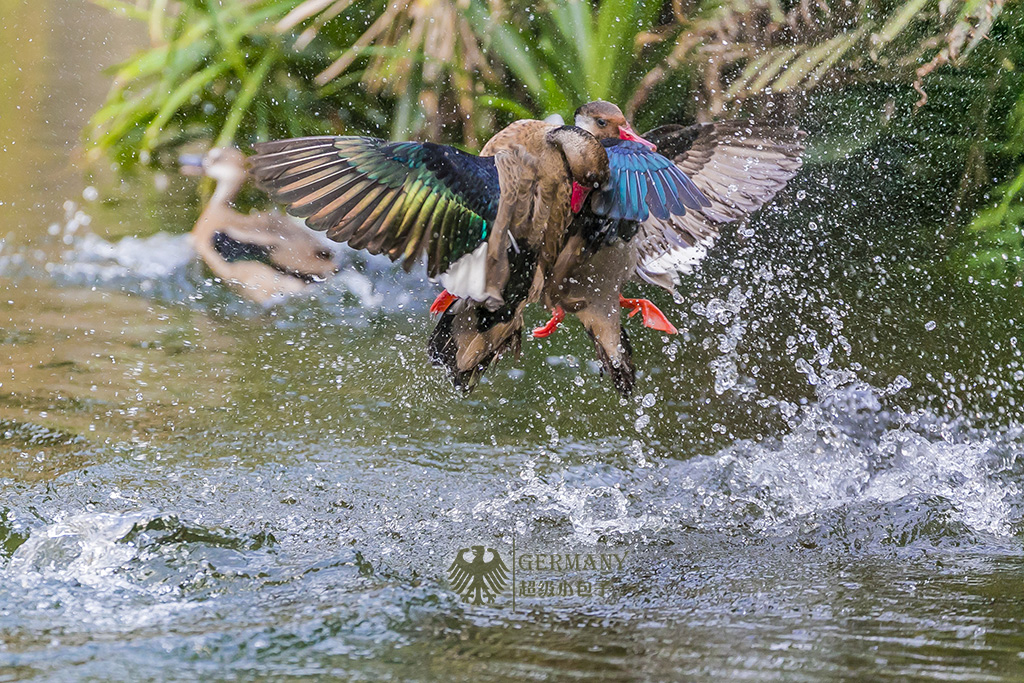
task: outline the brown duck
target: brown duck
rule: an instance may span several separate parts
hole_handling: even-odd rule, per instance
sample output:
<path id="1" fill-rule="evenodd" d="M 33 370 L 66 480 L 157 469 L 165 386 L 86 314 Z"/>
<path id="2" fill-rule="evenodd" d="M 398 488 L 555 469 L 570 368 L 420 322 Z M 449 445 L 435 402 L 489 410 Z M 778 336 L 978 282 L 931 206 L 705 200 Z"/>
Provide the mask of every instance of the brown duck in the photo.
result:
<path id="1" fill-rule="evenodd" d="M 231 285 L 240 294 L 260 304 L 267 304 L 286 296 L 303 291 L 312 283 L 324 280 L 336 271 L 333 253 L 299 224 L 279 213 L 261 213 L 241 214 L 230 205 L 246 180 L 245 156 L 234 148 L 214 148 L 201 157 L 187 155 L 180 158 L 182 172 L 189 175 L 204 174 L 216 181 L 214 194 L 200 216 L 191 233 L 194 248 L 215 275 Z"/>
<path id="2" fill-rule="evenodd" d="M 594 341 L 601 364 L 622 394 L 630 394 L 636 381 L 630 345 L 620 319 L 619 307 L 631 308 L 630 316 L 642 313 L 644 325 L 673 335 L 677 330 L 649 300 L 623 298 L 622 286 L 630 280 L 655 284 L 673 293 L 681 273 L 688 273 L 705 256 L 723 224 L 745 218 L 773 198 L 800 169 L 803 133 L 794 128 L 759 126 L 740 121 L 661 127 L 639 136 L 635 134 L 618 106 L 601 100 L 584 105 L 575 113 L 575 123 L 601 140 L 608 154 L 612 177 L 607 190 L 592 194 L 568 230 L 565 242 L 544 289 L 544 303 L 553 311 L 551 322 L 532 333 L 541 338 L 553 332 L 567 312 L 575 314 Z M 638 186 L 646 186 L 642 202 L 631 204 L 623 193 Z"/>
<path id="3" fill-rule="evenodd" d="M 603 145 L 592 135 L 576 127 L 526 120 L 513 123 L 488 142 L 481 157 L 429 142 L 393 142 L 356 136 L 299 138 L 260 144 L 250 162 L 251 173 L 259 185 L 314 229 L 326 231 L 328 238 L 399 260 L 409 269 L 425 255 L 429 277 L 438 279 L 447 290 L 433 308 L 442 314 L 427 346 L 432 361 L 447 368 L 456 386 L 472 390 L 489 364 L 503 352 L 520 350 L 524 306 L 540 299 L 554 263 L 563 246 L 566 229 L 589 191 L 606 186 L 609 178 L 608 158 Z"/>
<path id="4" fill-rule="evenodd" d="M 645 325 L 670 333 L 676 330 L 648 300 L 622 298 L 622 285 L 634 278 L 672 290 L 678 277 L 701 259 L 722 225 L 746 216 L 771 199 L 799 169 L 802 133 L 794 129 L 758 127 L 739 122 L 663 127 L 639 137 L 616 106 L 595 101 L 577 111 L 576 127 L 521 120 L 494 136 L 479 157 L 434 143 L 392 142 L 360 137 L 323 137 L 260 144 L 251 165 L 257 181 L 293 213 L 338 241 L 403 260 L 407 269 L 425 252 L 428 274 L 446 287 L 430 309 L 441 316 L 427 346 L 432 361 L 447 368 L 456 386 L 470 391 L 493 360 L 507 350 L 519 351 L 525 304 L 541 300 L 554 312 L 551 322 L 533 332 L 537 338 L 552 333 L 568 311 L 576 315 L 593 338 L 602 364 L 622 394 L 630 394 L 635 382 L 630 346 L 620 321 L 620 305 L 642 314 Z"/>

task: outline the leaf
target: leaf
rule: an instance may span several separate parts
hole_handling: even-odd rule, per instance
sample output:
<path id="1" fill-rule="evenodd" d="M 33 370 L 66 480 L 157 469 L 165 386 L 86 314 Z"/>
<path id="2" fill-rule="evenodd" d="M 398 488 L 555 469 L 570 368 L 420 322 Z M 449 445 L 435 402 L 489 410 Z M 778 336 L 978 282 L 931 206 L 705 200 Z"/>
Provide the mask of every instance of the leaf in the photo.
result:
<path id="1" fill-rule="evenodd" d="M 225 72 L 231 66 L 226 61 L 209 66 L 194 74 L 172 92 L 164 102 L 147 128 L 144 135 L 144 147 L 150 150 L 162 129 L 180 107 L 190 98 L 201 91 L 209 84 Z"/>
<path id="2" fill-rule="evenodd" d="M 908 0 L 883 26 L 881 30 L 874 36 L 872 36 L 871 42 L 874 47 L 881 48 L 893 41 L 899 34 L 903 32 L 912 21 L 919 16 L 924 9 L 930 4 L 933 0 Z"/>
<path id="3" fill-rule="evenodd" d="M 478 98 L 478 103 L 486 107 L 497 110 L 504 111 L 518 118 L 535 118 L 535 114 L 517 102 L 508 98 L 486 95 Z"/>
<path id="4" fill-rule="evenodd" d="M 276 51 L 271 50 L 266 53 L 254 69 L 245 79 L 241 90 L 237 96 L 214 144 L 215 147 L 222 147 L 232 143 L 242 119 L 267 76 L 273 63 L 278 57 Z"/>
<path id="5" fill-rule="evenodd" d="M 97 6 L 130 19 L 148 20 L 148 12 L 137 6 L 120 0 L 89 0 Z"/>
<path id="6" fill-rule="evenodd" d="M 804 49 L 789 66 L 775 81 L 772 85 L 773 92 L 782 92 L 799 86 L 810 73 L 832 55 L 837 55 L 836 60 L 843 55 L 839 51 L 840 47 L 849 37 L 845 34 L 840 34 L 819 45 Z"/>
<path id="7" fill-rule="evenodd" d="M 752 93 L 756 94 L 762 92 L 769 84 L 772 80 L 796 55 L 795 49 L 784 49 L 779 51 L 768 65 L 758 74 L 757 78 L 752 81 L 748 89 Z"/>

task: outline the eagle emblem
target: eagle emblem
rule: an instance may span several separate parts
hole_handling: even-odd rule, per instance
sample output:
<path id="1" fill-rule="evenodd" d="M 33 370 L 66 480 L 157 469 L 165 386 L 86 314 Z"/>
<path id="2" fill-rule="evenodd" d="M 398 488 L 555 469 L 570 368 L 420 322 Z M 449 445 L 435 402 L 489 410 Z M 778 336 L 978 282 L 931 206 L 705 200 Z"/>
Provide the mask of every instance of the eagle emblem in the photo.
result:
<path id="1" fill-rule="evenodd" d="M 455 558 L 448 571 L 453 590 L 463 597 L 463 601 L 478 605 L 493 602 L 496 595 L 502 593 L 509 577 L 508 568 L 496 550 L 479 545 L 463 548 L 458 551 Z M 472 552 L 471 560 L 466 558 Z"/>

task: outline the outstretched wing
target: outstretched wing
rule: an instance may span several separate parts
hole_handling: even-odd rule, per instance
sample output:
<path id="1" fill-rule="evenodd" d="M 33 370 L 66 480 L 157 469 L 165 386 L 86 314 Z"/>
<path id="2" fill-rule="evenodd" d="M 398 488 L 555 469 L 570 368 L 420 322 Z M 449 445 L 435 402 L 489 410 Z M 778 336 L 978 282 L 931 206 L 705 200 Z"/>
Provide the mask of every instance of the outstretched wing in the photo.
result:
<path id="1" fill-rule="evenodd" d="M 675 125 L 661 126 L 644 135 L 658 147 L 659 152 L 673 160 L 711 201 L 711 206 L 703 211 L 708 217 L 721 222 L 736 220 L 752 213 L 773 198 L 801 168 L 804 133 L 794 127 L 757 126 L 745 121 L 726 121 L 715 123 L 698 124 L 686 127 Z"/>
<path id="2" fill-rule="evenodd" d="M 637 274 L 646 280 L 669 288 L 679 272 L 688 272 L 703 256 L 718 234 L 719 225 L 746 217 L 771 200 L 801 168 L 804 133 L 793 127 L 756 126 L 744 121 L 727 121 L 689 126 L 667 125 L 643 134 L 688 177 L 709 203 L 698 210 L 664 217 L 653 216 L 641 225 L 637 238 L 640 254 Z"/>
<path id="3" fill-rule="evenodd" d="M 710 206 L 710 202 L 679 166 L 664 156 L 637 142 L 614 139 L 608 139 L 603 141 L 607 153 L 611 177 L 608 188 L 596 194 L 591 203 L 591 208 L 598 216 L 635 221 L 644 221 L 650 215 L 664 220 L 673 215 L 684 215 L 688 209 L 697 210 Z"/>
<path id="4" fill-rule="evenodd" d="M 278 201 L 287 204 L 289 214 L 305 218 L 308 227 L 326 231 L 329 238 L 375 254 L 386 253 L 393 261 L 403 257 L 407 271 L 426 252 L 429 277 L 443 274 L 462 257 L 472 253 L 490 236 L 500 197 L 498 174 L 492 158 L 482 158 L 440 144 L 409 142 L 389 142 L 375 138 L 348 136 L 321 136 L 269 142 L 256 145 L 257 154 L 250 158 L 250 170 L 258 185 Z"/>
<path id="5" fill-rule="evenodd" d="M 450 582 L 454 591 L 459 594 L 463 593 L 473 579 L 474 574 L 474 570 L 471 564 L 463 559 L 465 553 L 469 551 L 469 548 L 464 548 L 459 550 L 454 561 L 448 570 Z"/>

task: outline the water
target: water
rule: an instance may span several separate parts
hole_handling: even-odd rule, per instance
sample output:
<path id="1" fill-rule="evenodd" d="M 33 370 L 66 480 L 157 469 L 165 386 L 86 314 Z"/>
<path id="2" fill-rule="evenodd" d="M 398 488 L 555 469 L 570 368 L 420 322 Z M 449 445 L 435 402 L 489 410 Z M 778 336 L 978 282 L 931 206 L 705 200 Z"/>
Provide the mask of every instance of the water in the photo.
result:
<path id="1" fill-rule="evenodd" d="M 175 177 L 87 178 L 63 165 L 83 114 L 70 106 L 57 125 L 43 125 L 49 112 L 23 112 L 22 129 L 34 132 L 0 158 L 9 177 L 23 164 L 22 182 L 4 199 L 0 264 L 0 599 L 0 680 L 294 678 L 330 675 L 347 680 L 835 680 L 1019 680 L 1024 674 L 1021 581 L 1024 577 L 1019 316 L 1012 299 L 958 290 L 935 268 L 886 249 L 860 208 L 843 207 L 831 185 L 878 165 L 870 151 L 839 168 L 810 167 L 770 211 L 726 241 L 685 284 L 680 302 L 657 301 L 684 333 L 673 339 L 630 325 L 642 377 L 635 398 L 623 401 L 595 371 L 588 340 L 573 324 L 500 365 L 470 398 L 457 397 L 422 352 L 435 286 L 376 261 L 345 255 L 344 274 L 305 297 L 268 309 L 240 301 L 195 262 L 186 235 L 196 200 L 189 185 Z M 574 594 L 500 596 L 493 605 L 468 605 L 450 590 L 447 573 L 457 551 L 479 543 L 497 549 L 511 566 L 513 540 L 517 556 L 615 554 L 623 563 L 601 571 L 539 572 L 517 566 L 517 581 L 571 580 Z M 62 97 L 89 112 L 102 79 L 75 88 L 44 75 L 37 99 Z M 115 31 L 97 10 L 90 60 L 116 57 L 101 37 Z M 53 48 L 41 62 L 58 74 L 83 57 Z M 53 36 L 80 34 L 43 10 Z"/>

